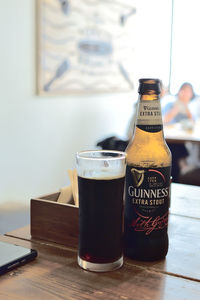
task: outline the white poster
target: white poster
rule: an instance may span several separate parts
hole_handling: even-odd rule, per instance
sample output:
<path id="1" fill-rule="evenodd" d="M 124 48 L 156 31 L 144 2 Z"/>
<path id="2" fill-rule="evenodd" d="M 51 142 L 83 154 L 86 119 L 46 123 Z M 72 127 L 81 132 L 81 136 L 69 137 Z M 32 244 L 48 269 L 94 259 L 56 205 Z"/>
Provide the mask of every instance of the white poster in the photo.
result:
<path id="1" fill-rule="evenodd" d="M 85 93 L 92 92 L 109 92 L 128 91 L 133 89 L 135 34 L 135 21 L 136 9 L 133 1 L 125 0 L 49 0 L 38 0 L 37 16 L 38 28 L 38 90 L 39 94 L 68 94 L 71 92 Z"/>

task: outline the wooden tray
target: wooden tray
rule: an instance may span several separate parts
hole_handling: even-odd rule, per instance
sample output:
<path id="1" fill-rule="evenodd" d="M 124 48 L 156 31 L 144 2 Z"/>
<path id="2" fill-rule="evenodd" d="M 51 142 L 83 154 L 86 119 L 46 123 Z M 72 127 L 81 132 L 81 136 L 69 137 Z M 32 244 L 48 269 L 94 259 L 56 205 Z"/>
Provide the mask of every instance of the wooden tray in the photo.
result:
<path id="1" fill-rule="evenodd" d="M 49 194 L 35 199 L 31 199 L 31 234 L 32 238 L 35 238 L 49 241 L 54 242 L 68 246 L 73 248 L 78 246 L 78 207 L 72 204 L 73 200 L 68 204 L 64 204 L 56 202 L 60 194 L 59 192 L 57 193 Z"/>

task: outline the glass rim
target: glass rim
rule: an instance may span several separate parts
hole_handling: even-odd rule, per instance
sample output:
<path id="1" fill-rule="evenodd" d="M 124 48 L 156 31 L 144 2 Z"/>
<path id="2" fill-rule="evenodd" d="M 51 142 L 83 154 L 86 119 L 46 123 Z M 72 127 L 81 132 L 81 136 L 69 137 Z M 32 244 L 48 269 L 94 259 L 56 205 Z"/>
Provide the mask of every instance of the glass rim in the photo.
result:
<path id="1" fill-rule="evenodd" d="M 92 160 L 122 160 L 126 159 L 127 154 L 126 153 L 122 151 L 112 150 L 84 150 L 76 153 L 76 157 L 79 159 Z M 84 156 L 84 154 L 90 154 L 93 153 L 98 153 L 117 154 L 120 156 L 110 156 L 100 157 Z"/>

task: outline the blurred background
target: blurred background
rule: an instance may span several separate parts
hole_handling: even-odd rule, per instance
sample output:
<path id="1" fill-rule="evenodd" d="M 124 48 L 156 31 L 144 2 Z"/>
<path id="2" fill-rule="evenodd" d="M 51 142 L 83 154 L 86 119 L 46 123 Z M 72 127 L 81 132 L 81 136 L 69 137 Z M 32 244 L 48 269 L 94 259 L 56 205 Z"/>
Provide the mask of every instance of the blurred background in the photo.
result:
<path id="1" fill-rule="evenodd" d="M 0 34 L 1 38 L 0 99 L 1 103 L 0 116 L 0 135 L 1 139 L 0 156 L 0 211 L 14 205 L 29 205 L 30 198 L 57 191 L 62 187 L 69 184 L 67 170 L 75 168 L 75 153 L 80 150 L 96 148 L 97 142 L 109 136 L 115 136 L 126 141 L 129 123 L 134 111 L 134 105 L 137 100 L 138 78 L 153 77 L 160 78 L 169 95 L 176 95 L 182 83 L 187 81 L 192 84 L 196 95 L 200 94 L 200 80 L 199 73 L 200 61 L 199 57 L 200 47 L 198 31 L 200 21 L 198 17 L 198 1 L 192 0 L 141 0 L 131 1 L 135 8 L 134 16 L 129 17 L 134 19 L 133 35 L 130 40 L 131 48 L 134 40 L 132 74 L 133 87 L 126 91 L 93 92 L 75 93 L 66 92 L 61 95 L 49 93 L 38 94 L 37 89 L 38 81 L 38 43 L 37 28 L 39 17 L 35 0 L 0 0 Z M 70 1 L 54 1 L 64 5 L 69 5 Z M 88 1 L 88 5 L 97 5 L 98 1 Z M 130 1 L 124 1 L 124 5 L 130 5 Z M 103 0 L 105 8 L 108 2 Z M 115 75 L 110 80 L 115 82 Z M 123 18 L 123 26 L 127 26 Z M 72 2 L 76 5 L 76 0 Z"/>

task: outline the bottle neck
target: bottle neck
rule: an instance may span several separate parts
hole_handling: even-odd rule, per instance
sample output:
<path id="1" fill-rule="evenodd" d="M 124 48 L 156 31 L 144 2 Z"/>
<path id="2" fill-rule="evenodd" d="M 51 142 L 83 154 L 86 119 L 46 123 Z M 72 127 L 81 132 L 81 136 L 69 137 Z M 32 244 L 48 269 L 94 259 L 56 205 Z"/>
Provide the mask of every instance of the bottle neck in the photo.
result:
<path id="1" fill-rule="evenodd" d="M 140 95 L 139 97 L 139 101 L 153 101 L 158 100 L 160 103 L 160 96 L 156 94 L 143 94 L 145 95 Z"/>

